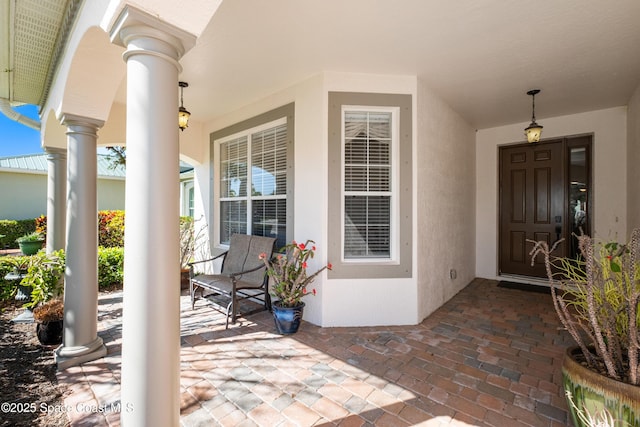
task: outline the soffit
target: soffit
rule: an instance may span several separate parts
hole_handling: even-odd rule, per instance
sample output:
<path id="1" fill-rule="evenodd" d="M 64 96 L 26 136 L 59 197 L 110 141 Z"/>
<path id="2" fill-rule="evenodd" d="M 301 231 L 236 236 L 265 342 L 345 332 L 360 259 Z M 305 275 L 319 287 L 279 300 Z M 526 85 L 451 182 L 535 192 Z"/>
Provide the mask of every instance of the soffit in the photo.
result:
<path id="1" fill-rule="evenodd" d="M 4 30 L 0 33 L 0 97 L 7 99 L 13 104 L 28 104 L 41 105 L 46 95 L 47 86 L 52 75 L 57 56 L 62 48 L 58 46 L 58 41 L 64 34 L 65 25 L 69 25 L 70 17 L 70 5 L 80 3 L 72 0 L 1 0 L 0 5 L 0 21 Z"/>

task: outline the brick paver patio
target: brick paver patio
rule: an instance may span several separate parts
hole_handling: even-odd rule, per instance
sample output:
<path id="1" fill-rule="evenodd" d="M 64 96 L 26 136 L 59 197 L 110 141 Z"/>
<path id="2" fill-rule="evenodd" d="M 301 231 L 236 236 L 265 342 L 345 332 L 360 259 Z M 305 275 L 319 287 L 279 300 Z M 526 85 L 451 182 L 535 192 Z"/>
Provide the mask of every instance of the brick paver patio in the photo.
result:
<path id="1" fill-rule="evenodd" d="M 549 295 L 498 287 L 495 281 L 477 279 L 422 323 L 414 326 L 352 328 L 320 328 L 305 322 L 295 336 L 281 336 L 276 333 L 270 313 L 266 312 L 251 316 L 225 331 L 223 316 L 201 301 L 192 312 L 187 295 L 182 296 L 181 335 L 181 423 L 185 426 L 370 426 L 565 426 L 569 423 L 561 383 L 560 367 L 564 348 L 571 344 L 568 334 L 560 330 Z M 121 314 L 122 293 L 101 295 L 99 303 L 99 333 L 109 349 L 106 358 L 59 372 L 59 381 L 73 390 L 64 402 L 67 407 L 80 409 L 69 412 L 73 425 L 120 426 L 118 408 L 120 389 Z M 90 413 L 91 408 L 104 409 L 103 413 Z"/>

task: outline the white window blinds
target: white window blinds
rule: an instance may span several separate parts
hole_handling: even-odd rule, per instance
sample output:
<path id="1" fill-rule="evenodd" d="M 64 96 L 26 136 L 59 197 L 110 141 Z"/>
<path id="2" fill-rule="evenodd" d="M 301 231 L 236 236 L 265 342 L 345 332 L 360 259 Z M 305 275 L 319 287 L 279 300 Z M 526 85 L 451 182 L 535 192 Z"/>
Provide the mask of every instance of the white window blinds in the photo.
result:
<path id="1" fill-rule="evenodd" d="M 241 135 L 220 143 L 220 243 L 229 243 L 231 234 L 237 233 L 276 237 L 278 245 L 282 246 L 286 243 L 287 169 L 287 123 L 256 130 L 250 129 Z"/>
<path id="2" fill-rule="evenodd" d="M 343 253 L 345 259 L 374 258 L 389 258 L 391 254 L 391 217 L 393 196 L 392 191 L 392 120 L 393 114 L 389 112 L 365 111 L 354 111 L 346 110 L 344 114 L 344 189 L 344 242 Z"/>

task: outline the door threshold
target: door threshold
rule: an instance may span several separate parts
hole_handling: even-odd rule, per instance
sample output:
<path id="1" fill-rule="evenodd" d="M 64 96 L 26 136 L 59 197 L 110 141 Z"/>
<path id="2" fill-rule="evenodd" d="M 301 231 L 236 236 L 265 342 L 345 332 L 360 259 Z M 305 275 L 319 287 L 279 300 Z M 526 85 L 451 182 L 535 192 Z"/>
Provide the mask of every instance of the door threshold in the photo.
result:
<path id="1" fill-rule="evenodd" d="M 498 287 L 511 289 L 515 289 L 541 293 L 550 293 L 550 287 L 548 283 L 538 278 L 517 276 L 499 276 L 501 277 L 498 283 Z"/>

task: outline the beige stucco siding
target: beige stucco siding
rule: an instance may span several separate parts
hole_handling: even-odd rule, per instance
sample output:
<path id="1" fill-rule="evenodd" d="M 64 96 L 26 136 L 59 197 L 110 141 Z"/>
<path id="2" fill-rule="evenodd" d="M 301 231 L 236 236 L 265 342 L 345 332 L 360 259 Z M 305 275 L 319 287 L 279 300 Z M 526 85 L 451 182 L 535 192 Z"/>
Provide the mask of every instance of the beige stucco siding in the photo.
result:
<path id="1" fill-rule="evenodd" d="M 41 215 L 46 215 L 47 207 L 47 178 L 46 174 L 22 173 L 0 171 L 0 219 L 26 219 L 35 218 Z M 125 183 L 123 179 L 99 179 L 97 183 L 98 205 L 98 210 L 124 210 Z"/>
<path id="2" fill-rule="evenodd" d="M 418 88 L 417 159 L 417 239 L 418 299 L 419 319 L 423 319 L 447 301 L 468 284 L 475 276 L 475 136 L 475 130 L 457 113 L 432 92 L 423 82 L 419 82 Z"/>
<path id="3" fill-rule="evenodd" d="M 46 175 L 9 172 L 4 171 L 0 171 L 0 219 L 25 219 L 34 218 L 46 214 L 47 180 Z"/>

